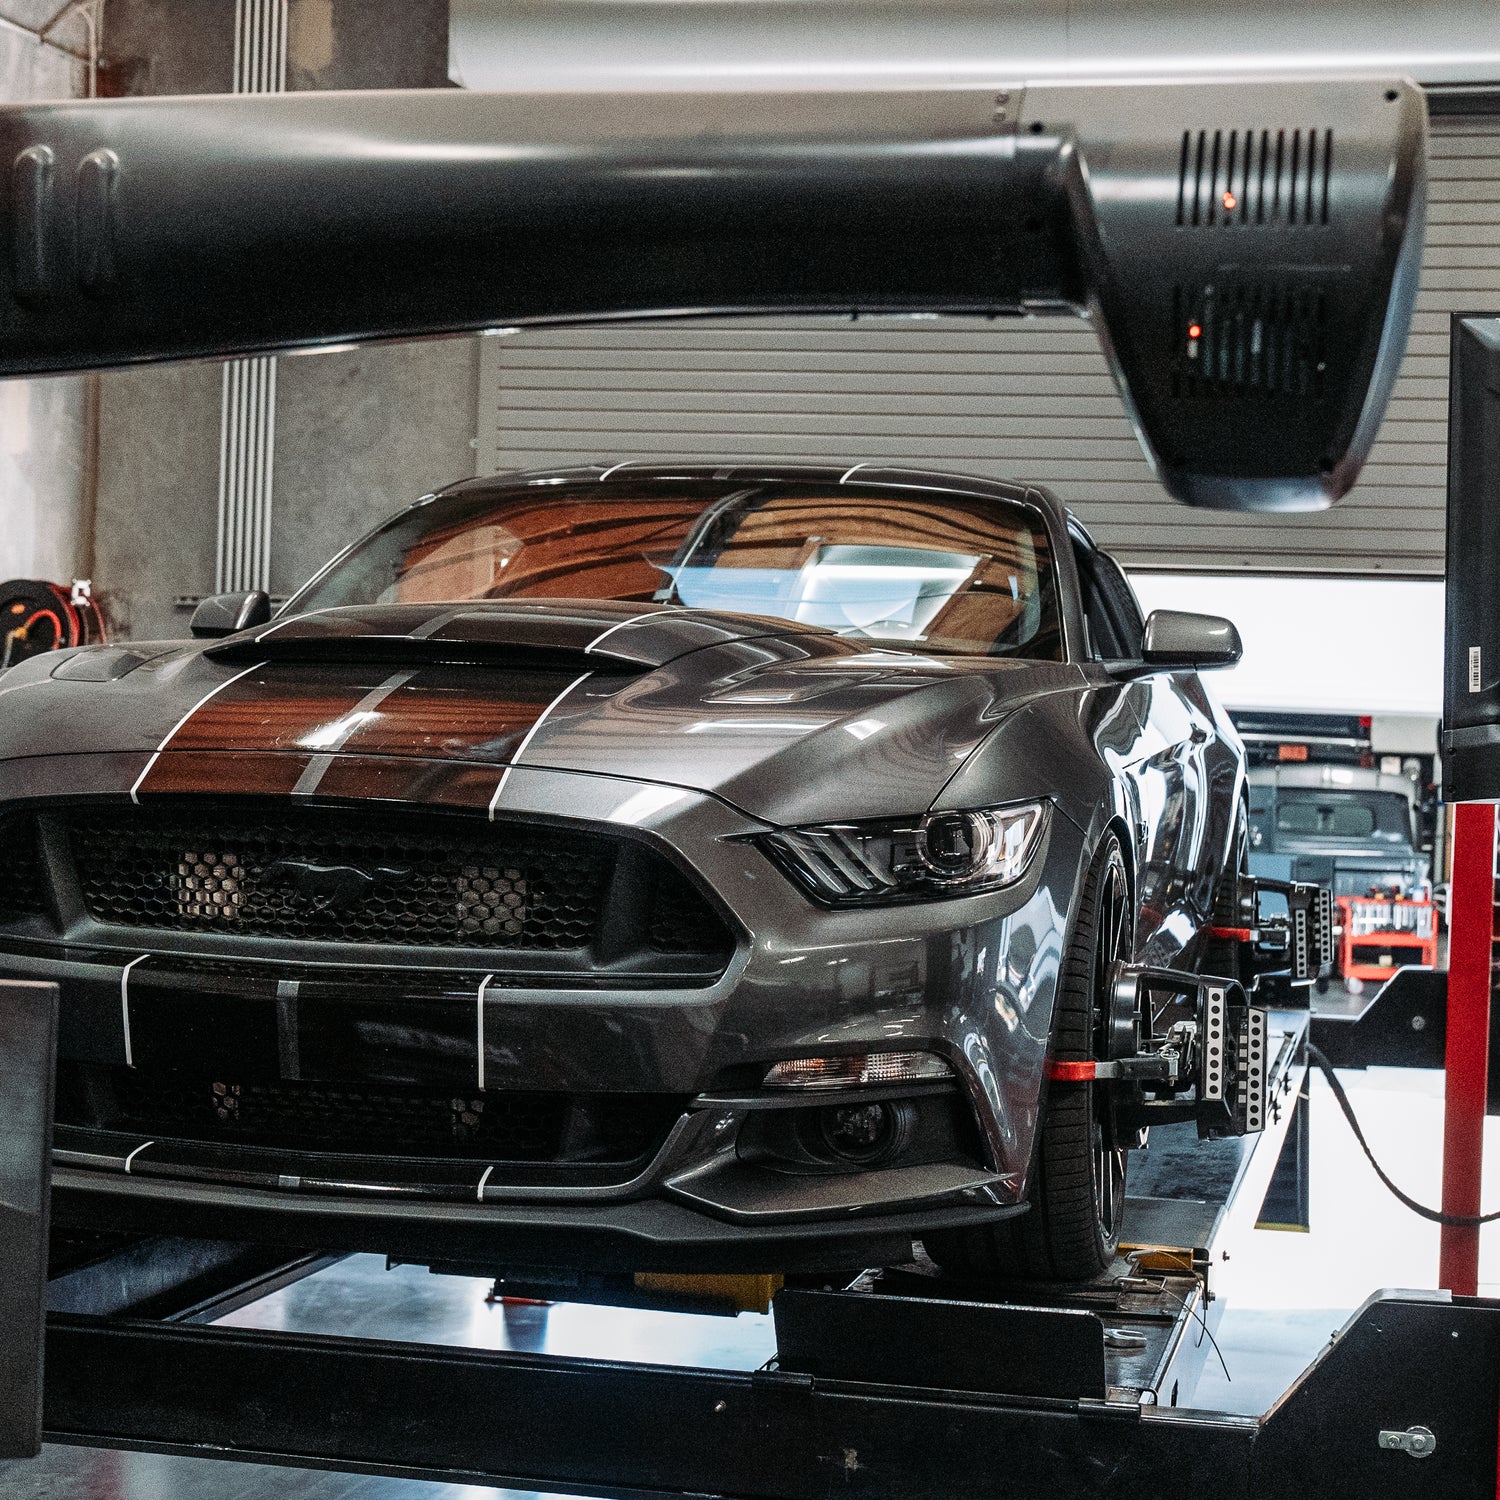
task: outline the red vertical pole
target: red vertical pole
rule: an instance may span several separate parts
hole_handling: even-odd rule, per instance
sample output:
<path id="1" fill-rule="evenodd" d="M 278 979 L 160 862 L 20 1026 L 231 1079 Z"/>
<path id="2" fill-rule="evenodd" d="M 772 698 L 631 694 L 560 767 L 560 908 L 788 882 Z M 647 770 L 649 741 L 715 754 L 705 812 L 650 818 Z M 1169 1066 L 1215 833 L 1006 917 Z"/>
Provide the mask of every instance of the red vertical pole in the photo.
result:
<path id="1" fill-rule="evenodd" d="M 1470 1216 L 1479 1215 L 1484 1123 L 1487 1099 L 1495 879 L 1495 806 L 1488 803 L 1459 803 L 1455 807 L 1450 904 L 1450 938 L 1445 1066 L 1446 1070 L 1442 1196 L 1443 1212 Z M 1439 1285 L 1463 1296 L 1478 1294 L 1479 1229 L 1445 1226 L 1441 1228 Z"/>

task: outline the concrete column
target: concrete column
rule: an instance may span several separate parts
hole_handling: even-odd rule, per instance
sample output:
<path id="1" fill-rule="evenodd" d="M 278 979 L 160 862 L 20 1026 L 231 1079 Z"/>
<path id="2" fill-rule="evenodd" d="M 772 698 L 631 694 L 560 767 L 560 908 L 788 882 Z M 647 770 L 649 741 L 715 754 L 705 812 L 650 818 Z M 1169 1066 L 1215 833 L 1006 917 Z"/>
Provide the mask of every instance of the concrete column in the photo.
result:
<path id="1" fill-rule="evenodd" d="M 267 582 L 275 595 L 288 594 L 353 537 L 426 490 L 473 472 L 478 340 L 464 338 L 414 342 L 260 362 L 260 380 L 241 372 L 239 392 L 265 411 L 264 442 L 244 445 L 224 418 L 230 406 L 244 415 L 222 364 L 180 365 L 103 376 L 99 548 L 96 576 L 118 636 L 141 639 L 185 636 L 189 612 L 176 599 Z M 448 0 L 285 0 L 285 88 L 292 89 L 447 87 Z M 236 18 L 278 0 L 105 0 L 106 94 L 232 93 L 236 79 Z M 240 75 L 266 79 L 266 53 L 240 48 Z M 220 489 L 226 496 L 221 548 Z"/>
<path id="2" fill-rule="evenodd" d="M 84 457 L 89 445 L 88 377 L 0 381 L 0 582 L 15 577 L 37 577 L 63 582 L 86 575 L 88 560 L 89 471 Z M 16 102 L 77 97 L 87 94 L 83 27 L 67 22 L 47 44 L 36 36 L 60 7 L 19 0 L 0 1 L 0 102 Z"/>

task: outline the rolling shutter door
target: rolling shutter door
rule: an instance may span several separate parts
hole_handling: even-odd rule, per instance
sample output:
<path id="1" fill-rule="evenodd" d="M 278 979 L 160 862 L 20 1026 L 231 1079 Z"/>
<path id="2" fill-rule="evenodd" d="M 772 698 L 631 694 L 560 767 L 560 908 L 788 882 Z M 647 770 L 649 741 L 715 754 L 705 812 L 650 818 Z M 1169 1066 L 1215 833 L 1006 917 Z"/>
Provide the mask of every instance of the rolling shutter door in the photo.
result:
<path id="1" fill-rule="evenodd" d="M 1045 483 L 1076 511 L 1104 546 L 1134 568 L 1435 574 L 1443 564 L 1449 312 L 1500 312 L 1500 118 L 1458 117 L 1432 121 L 1429 216 L 1421 290 L 1407 354 L 1380 437 L 1356 489 L 1333 510 L 1318 515 L 1262 517 L 1192 511 L 1169 500 L 1149 473 L 1089 323 L 1078 319 L 720 319 L 524 332 L 482 341 L 478 472 L 603 460 L 878 460 Z"/>

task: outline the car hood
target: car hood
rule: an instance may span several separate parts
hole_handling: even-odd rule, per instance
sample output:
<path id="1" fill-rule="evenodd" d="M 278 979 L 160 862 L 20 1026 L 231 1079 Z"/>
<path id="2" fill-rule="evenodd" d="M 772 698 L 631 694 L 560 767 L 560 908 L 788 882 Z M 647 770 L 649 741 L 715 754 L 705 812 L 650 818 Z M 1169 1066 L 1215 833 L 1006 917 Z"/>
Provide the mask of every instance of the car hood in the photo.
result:
<path id="1" fill-rule="evenodd" d="M 625 777 L 707 792 L 770 824 L 901 815 L 923 810 L 1008 712 L 1041 695 L 1082 686 L 1080 671 L 1062 664 L 920 654 L 878 647 L 794 622 L 671 607 L 528 600 L 461 606 L 376 606 L 319 611 L 205 645 L 105 647 L 32 660 L 0 678 L 0 760 L 105 751 L 140 769 L 131 784 L 142 794 L 182 788 L 173 771 L 194 756 L 215 766 L 215 789 L 228 793 L 268 787 L 247 769 L 275 756 L 277 789 L 329 794 L 325 773 L 338 762 L 413 759 L 475 767 L 471 780 L 499 782 L 508 766 Z"/>

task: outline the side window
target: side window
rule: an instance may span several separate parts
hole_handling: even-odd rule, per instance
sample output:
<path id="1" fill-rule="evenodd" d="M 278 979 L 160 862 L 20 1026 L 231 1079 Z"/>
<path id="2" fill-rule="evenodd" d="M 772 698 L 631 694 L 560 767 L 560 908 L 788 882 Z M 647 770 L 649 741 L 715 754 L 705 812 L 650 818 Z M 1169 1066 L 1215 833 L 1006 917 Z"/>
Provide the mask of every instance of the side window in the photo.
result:
<path id="1" fill-rule="evenodd" d="M 1123 657 L 1130 659 L 1138 658 L 1141 652 L 1144 627 L 1140 608 L 1133 590 L 1119 565 L 1114 558 L 1103 552 L 1095 552 L 1096 578 L 1100 591 L 1107 596 L 1115 622 Z"/>
<path id="2" fill-rule="evenodd" d="M 1141 646 L 1140 612 L 1117 565 L 1106 555 L 1074 536 L 1074 551 L 1092 660 L 1126 660 L 1139 654 Z"/>

